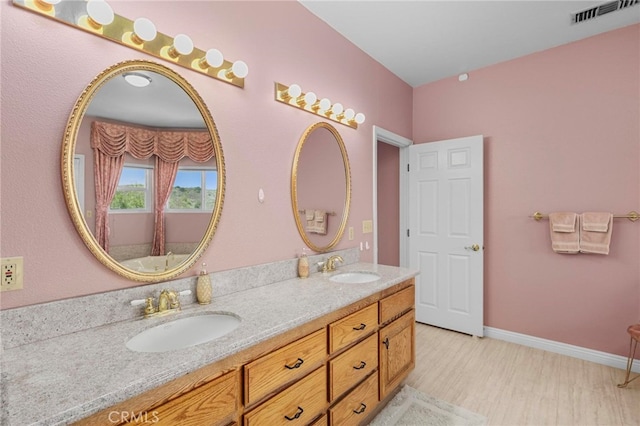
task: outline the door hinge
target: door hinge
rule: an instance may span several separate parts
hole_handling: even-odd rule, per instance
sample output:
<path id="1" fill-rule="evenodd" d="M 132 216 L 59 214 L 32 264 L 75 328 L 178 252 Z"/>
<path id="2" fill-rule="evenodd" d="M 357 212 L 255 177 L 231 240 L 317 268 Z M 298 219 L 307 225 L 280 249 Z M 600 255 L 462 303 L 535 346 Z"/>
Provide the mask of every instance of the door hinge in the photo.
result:
<path id="1" fill-rule="evenodd" d="M 411 230 L 407 229 L 407 237 L 410 237 L 410 231 Z"/>
<path id="2" fill-rule="evenodd" d="M 407 167 L 407 172 L 410 172 L 410 165 L 408 162 Z"/>

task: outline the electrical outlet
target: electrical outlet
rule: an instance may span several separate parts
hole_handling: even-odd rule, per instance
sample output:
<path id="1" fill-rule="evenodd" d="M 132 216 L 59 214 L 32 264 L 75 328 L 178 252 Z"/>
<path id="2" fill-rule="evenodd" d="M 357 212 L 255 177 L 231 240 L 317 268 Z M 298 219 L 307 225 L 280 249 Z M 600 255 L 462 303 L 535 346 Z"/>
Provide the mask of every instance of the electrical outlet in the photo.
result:
<path id="1" fill-rule="evenodd" d="M 348 237 L 349 241 L 354 240 L 354 229 L 353 227 L 349 227 L 348 233 Z"/>
<path id="2" fill-rule="evenodd" d="M 372 220 L 364 220 L 362 223 L 362 232 L 366 234 L 367 233 L 372 233 L 373 225 Z"/>
<path id="3" fill-rule="evenodd" d="M 19 290 L 23 288 L 23 257 L 13 257 L 9 258 L 1 258 L 1 266 L 0 291 L 4 291 Z"/>

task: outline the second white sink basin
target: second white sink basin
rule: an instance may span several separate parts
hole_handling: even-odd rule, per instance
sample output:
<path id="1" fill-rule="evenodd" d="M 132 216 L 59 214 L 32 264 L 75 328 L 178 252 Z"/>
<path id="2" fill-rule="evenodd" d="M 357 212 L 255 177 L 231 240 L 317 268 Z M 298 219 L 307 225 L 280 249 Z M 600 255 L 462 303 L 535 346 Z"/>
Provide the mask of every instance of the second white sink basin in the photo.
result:
<path id="1" fill-rule="evenodd" d="M 230 314 L 213 314 L 208 314 L 182 318 L 158 325 L 143 331 L 133 337 L 126 343 L 126 347 L 135 352 L 164 352 L 189 347 L 208 342 L 225 335 L 237 328 L 240 323 L 240 318 Z"/>
<path id="2" fill-rule="evenodd" d="M 334 275 L 329 278 L 330 281 L 341 283 L 367 283 L 375 281 L 380 279 L 380 275 L 372 272 L 345 272 Z"/>

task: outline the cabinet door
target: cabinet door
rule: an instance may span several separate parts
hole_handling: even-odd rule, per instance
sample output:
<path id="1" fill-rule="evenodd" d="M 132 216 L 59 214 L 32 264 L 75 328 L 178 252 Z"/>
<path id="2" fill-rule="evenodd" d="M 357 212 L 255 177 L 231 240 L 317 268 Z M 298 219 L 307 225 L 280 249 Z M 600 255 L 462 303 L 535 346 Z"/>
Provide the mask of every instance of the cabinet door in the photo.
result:
<path id="1" fill-rule="evenodd" d="M 245 390 L 245 405 L 249 406 L 278 389 L 302 377 L 324 363 L 327 354 L 326 343 L 327 338 L 326 329 L 324 328 L 317 332 L 293 342 L 278 350 L 262 357 L 244 366 Z"/>
<path id="2" fill-rule="evenodd" d="M 305 425 L 326 410 L 327 404 L 327 399 L 326 395 L 327 389 L 326 366 L 320 368 L 276 395 L 248 413 L 244 415 L 244 426 Z"/>
<path id="3" fill-rule="evenodd" d="M 396 388 L 415 366 L 415 319 L 414 310 L 411 311 L 379 330 L 380 378 L 380 400 L 387 396 L 390 391 Z"/>
<path id="4" fill-rule="evenodd" d="M 182 426 L 217 425 L 227 425 L 236 419 L 239 398 L 238 391 L 239 378 L 236 370 L 197 388 L 192 391 L 147 412 L 141 413 L 129 423 L 134 424 L 149 422 L 158 425 L 174 426 L 178 424 Z M 145 416 L 142 422 L 140 416 Z"/>
<path id="5" fill-rule="evenodd" d="M 378 366 L 378 354 L 377 335 L 375 334 L 349 349 L 335 358 L 329 361 L 330 401 L 334 400 L 361 381 Z"/>

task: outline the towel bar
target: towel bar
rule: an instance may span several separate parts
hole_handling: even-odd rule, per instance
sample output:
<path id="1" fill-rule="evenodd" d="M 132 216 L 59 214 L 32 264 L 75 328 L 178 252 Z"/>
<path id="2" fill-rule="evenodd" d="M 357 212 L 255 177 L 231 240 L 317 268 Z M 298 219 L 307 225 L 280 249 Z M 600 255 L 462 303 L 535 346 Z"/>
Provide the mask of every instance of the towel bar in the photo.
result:
<path id="1" fill-rule="evenodd" d="M 613 215 L 614 218 L 626 218 L 633 222 L 640 220 L 640 215 L 638 212 L 634 211 L 630 211 L 629 213 L 625 214 L 618 215 L 616 214 Z M 537 221 L 539 221 L 543 219 L 548 219 L 548 215 L 537 211 L 533 214 L 534 215 L 528 216 L 533 218 Z"/>

